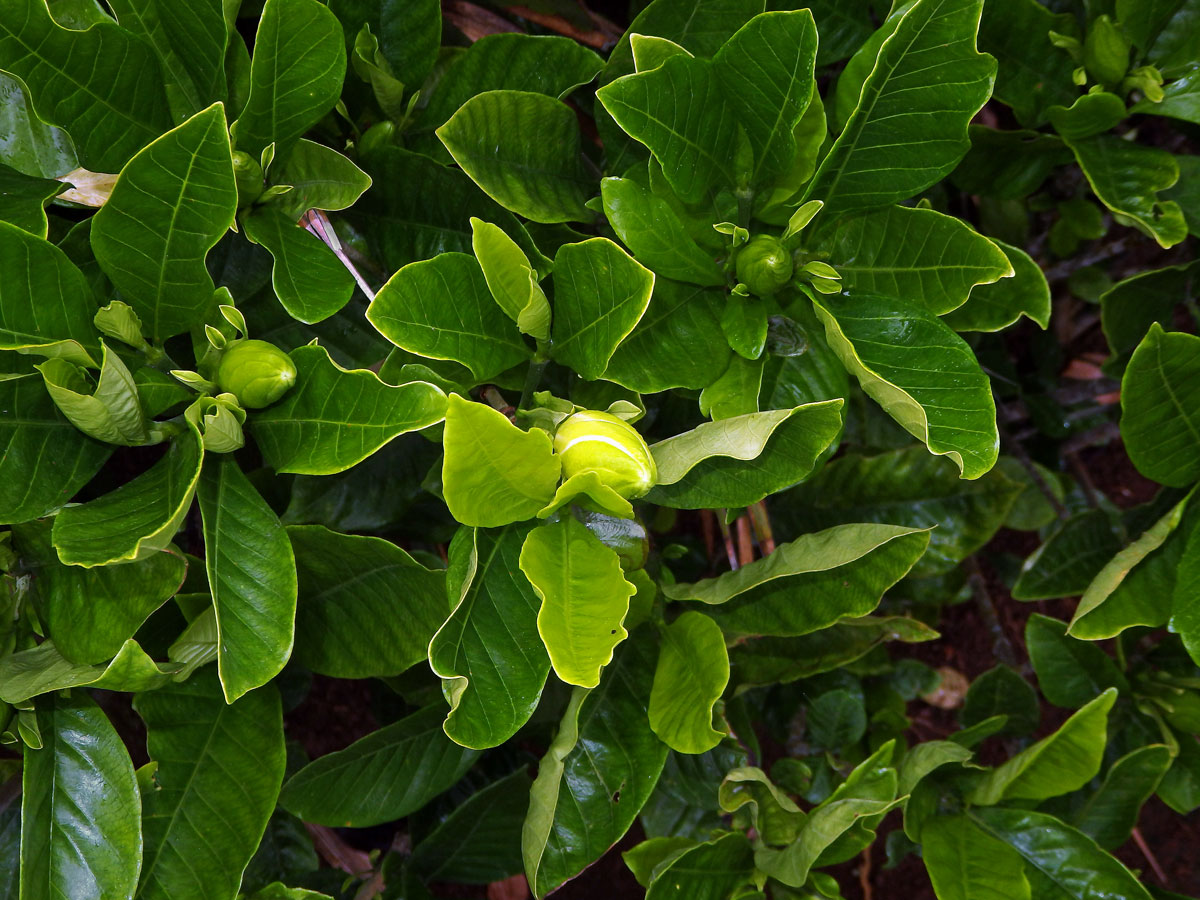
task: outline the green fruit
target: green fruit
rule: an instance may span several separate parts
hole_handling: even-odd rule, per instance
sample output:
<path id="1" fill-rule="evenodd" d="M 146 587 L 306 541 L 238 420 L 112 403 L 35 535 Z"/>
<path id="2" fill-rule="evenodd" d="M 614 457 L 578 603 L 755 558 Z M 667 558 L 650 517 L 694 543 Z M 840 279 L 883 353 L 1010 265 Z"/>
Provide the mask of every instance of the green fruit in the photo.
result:
<path id="1" fill-rule="evenodd" d="M 656 465 L 647 445 L 639 433 L 625 421 L 606 412 L 584 411 L 571 415 L 559 425 L 554 438 L 554 449 L 560 455 L 564 479 L 590 472 L 596 472 L 603 483 L 625 498 L 641 497 L 653 487 L 657 479 Z"/>
<path id="2" fill-rule="evenodd" d="M 233 156 L 233 163 L 238 196 L 238 204 L 239 208 L 249 205 L 263 192 L 263 173 L 260 164 L 250 155 L 242 151 L 234 151 Z"/>
<path id="3" fill-rule="evenodd" d="M 230 344 L 221 357 L 217 372 L 217 382 L 223 391 L 234 394 L 243 408 L 263 408 L 275 402 L 294 386 L 296 378 L 296 368 L 290 357 L 272 344 L 259 340 L 241 340 Z"/>
<path id="4" fill-rule="evenodd" d="M 770 296 L 790 282 L 793 272 L 793 260 L 791 254 L 776 237 L 768 235 L 756 235 L 738 251 L 736 259 L 736 277 L 754 294 L 760 296 Z"/>

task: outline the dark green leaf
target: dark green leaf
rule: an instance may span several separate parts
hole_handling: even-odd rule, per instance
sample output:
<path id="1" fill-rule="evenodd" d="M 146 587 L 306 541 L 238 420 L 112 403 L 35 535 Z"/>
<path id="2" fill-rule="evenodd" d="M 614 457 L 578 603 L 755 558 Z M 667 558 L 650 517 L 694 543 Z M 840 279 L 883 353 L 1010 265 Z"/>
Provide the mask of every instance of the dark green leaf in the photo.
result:
<path id="1" fill-rule="evenodd" d="M 1089 798 L 1081 810 L 1072 817 L 1071 824 L 1090 837 L 1107 850 L 1115 850 L 1127 841 L 1136 824 L 1142 806 L 1154 792 L 1172 761 L 1168 748 L 1160 743 L 1136 749 L 1114 762 L 1106 774 L 1103 783 Z"/>
<path id="2" fill-rule="evenodd" d="M 943 321 L 957 331 L 999 331 L 1017 322 L 1021 316 L 1027 316 L 1045 330 L 1048 326 L 1051 313 L 1051 298 L 1049 286 L 1040 267 L 1024 250 L 994 239 L 993 243 L 1005 253 L 1014 271 L 1013 275 L 988 284 L 980 284 L 973 287 L 965 304 L 944 317 Z"/>
<path id="3" fill-rule="evenodd" d="M 292 189 L 278 200 L 279 205 L 293 218 L 297 218 L 310 208 L 335 211 L 351 207 L 372 185 L 372 179 L 345 156 L 321 144 L 302 139 L 296 143 L 289 154 L 271 170 L 272 180 L 277 183 L 290 185 Z"/>
<path id="4" fill-rule="evenodd" d="M 35 110 L 29 89 L 19 77 L 4 71 L 0 76 L 0 162 L 26 175 L 47 179 L 66 174 L 79 165 L 74 144 L 67 132 L 44 121 Z"/>
<path id="5" fill-rule="evenodd" d="M 1023 736 L 1031 734 L 1036 730 L 1041 715 L 1036 690 L 1009 666 L 999 665 L 981 675 L 973 681 L 967 693 L 961 715 L 963 725 L 969 728 L 998 715 L 1006 718 L 1002 732 L 1012 735 Z"/>
<path id="6" fill-rule="evenodd" d="M 1066 623 L 1035 613 L 1027 622 L 1025 632 L 1026 646 L 1043 694 L 1055 705 L 1071 709 L 1080 707 L 1111 686 L 1126 692 L 1129 687 L 1128 682 L 1113 660 L 1099 646 L 1067 636 Z"/>
<path id="7" fill-rule="evenodd" d="M 862 698 L 844 690 L 826 691 L 809 705 L 806 723 L 810 740 L 816 749 L 833 751 L 858 742 L 865 733 L 867 726 L 867 715 Z"/>
<path id="8" fill-rule="evenodd" d="M 1122 544 L 1107 513 L 1100 510 L 1089 510 L 1064 521 L 1026 561 L 1012 590 L 1013 598 L 1021 600 L 1039 600 L 1080 595 L 1112 557 L 1122 549 Z"/>
<path id="9" fill-rule="evenodd" d="M 658 871 L 646 894 L 647 900 L 724 900 L 737 888 L 750 882 L 753 878 L 755 857 L 748 839 L 738 831 L 723 835 L 684 852 Z"/>
<path id="10" fill-rule="evenodd" d="M 344 307 L 354 290 L 354 277 L 327 246 L 316 236 L 296 224 L 282 212 L 265 207 L 244 218 L 243 225 L 247 238 L 265 247 L 273 256 L 272 282 L 275 293 L 289 314 L 300 321 L 309 324 L 324 320 Z"/>
<path id="11" fill-rule="evenodd" d="M 1019 121 L 1027 127 L 1034 127 L 1046 121 L 1046 109 L 1053 104 L 1069 105 L 1079 94 L 1071 79 L 1075 64 L 1067 51 L 1054 46 L 1049 35 L 1050 30 L 1067 33 L 1075 23 L 1069 16 L 1056 15 L 1036 0 L 1013 0 L 1003 4 L 985 2 L 979 28 L 979 44 L 983 50 L 994 55 L 1000 63 L 995 86 L 995 97 L 1013 108 Z"/>
<path id="12" fill-rule="evenodd" d="M 1186 486 L 1200 477 L 1200 337 L 1178 332 L 1165 332 L 1156 322 L 1134 352 L 1122 381 L 1122 437 L 1129 456 L 1141 473 L 1161 483 L 1173 486 Z"/>

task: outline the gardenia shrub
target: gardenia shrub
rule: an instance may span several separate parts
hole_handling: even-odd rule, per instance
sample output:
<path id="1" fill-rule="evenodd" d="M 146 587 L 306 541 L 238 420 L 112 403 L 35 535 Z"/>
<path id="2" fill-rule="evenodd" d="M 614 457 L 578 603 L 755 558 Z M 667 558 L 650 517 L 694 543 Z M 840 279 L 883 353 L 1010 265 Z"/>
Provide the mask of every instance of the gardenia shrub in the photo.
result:
<path id="1" fill-rule="evenodd" d="M 1187 817 L 1200 801 L 1200 356 L 1192 249 L 1200 224 L 1200 6 L 1190 0 L 816 0 L 660 0 L 597 12 L 565 0 L 520 7 L 416 0 L 0 0 L 0 870 L 0 897 L 169 900 L 547 896 L 603 859 L 591 896 L 702 900 L 902 896 L 883 866 L 921 875 L 939 900 L 1179 897 L 1194 866 L 1186 852 L 1161 861 L 1137 828 L 1141 809 Z"/>

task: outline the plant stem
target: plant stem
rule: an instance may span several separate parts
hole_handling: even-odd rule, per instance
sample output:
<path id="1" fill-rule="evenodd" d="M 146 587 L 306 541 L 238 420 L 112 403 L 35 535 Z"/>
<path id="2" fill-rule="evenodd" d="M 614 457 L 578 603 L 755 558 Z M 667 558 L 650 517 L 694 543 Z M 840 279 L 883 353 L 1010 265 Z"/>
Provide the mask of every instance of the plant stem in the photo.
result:
<path id="1" fill-rule="evenodd" d="M 527 409 L 541 381 L 542 376 L 550 359 L 543 356 L 540 351 L 531 362 L 529 367 L 519 403 L 517 408 L 522 410 Z"/>

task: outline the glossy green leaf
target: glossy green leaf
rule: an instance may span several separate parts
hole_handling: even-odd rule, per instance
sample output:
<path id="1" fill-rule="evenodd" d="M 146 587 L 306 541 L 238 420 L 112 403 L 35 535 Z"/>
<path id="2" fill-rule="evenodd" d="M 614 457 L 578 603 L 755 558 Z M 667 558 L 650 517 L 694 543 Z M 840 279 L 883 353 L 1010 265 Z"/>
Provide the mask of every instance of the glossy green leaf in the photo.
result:
<path id="1" fill-rule="evenodd" d="M 346 65 L 346 55 L 341 26 L 332 12 L 318 0 L 266 0 L 256 34 L 250 73 L 249 93 L 245 108 L 231 129 L 236 146 L 256 158 L 268 144 L 275 143 L 279 155 L 325 115 L 339 98 Z"/>
<path id="2" fill-rule="evenodd" d="M 625 834 L 652 794 L 667 756 L 667 748 L 652 731 L 646 714 L 655 663 L 653 633 L 644 627 L 620 645 L 598 688 L 588 691 L 576 688 L 555 739 L 540 762 L 521 836 L 527 879 L 536 896 L 543 896 L 597 860 Z"/>
<path id="3" fill-rule="evenodd" d="M 235 896 L 244 870 L 261 838 L 275 804 L 283 777 L 285 756 L 279 693 L 271 686 L 250 693 L 227 706 L 214 668 L 196 673 L 185 682 L 136 696 L 133 706 L 146 723 L 148 753 L 157 766 L 153 779 L 154 788 L 143 795 L 144 860 L 138 900 L 199 900 Z"/>
<path id="4" fill-rule="evenodd" d="M 591 216 L 584 204 L 589 195 L 580 150 L 579 126 L 573 110 L 552 97 L 526 91 L 490 90 L 469 99 L 437 132 L 438 137 L 465 172 L 492 198 L 505 208 L 534 221 L 547 223 L 588 220 Z"/>
<path id="5" fill-rule="evenodd" d="M 669 204 L 642 185 L 629 178 L 604 178 L 600 184 L 605 214 L 614 231 L 637 259 L 654 270 L 657 276 L 703 286 L 722 286 L 725 280 L 714 259 L 693 240 L 686 227 Z"/>
<path id="6" fill-rule="evenodd" d="M 529 358 L 532 353 L 513 323 L 494 300 L 479 263 L 467 254 L 443 253 L 431 259 L 409 264 L 396 273 L 380 290 L 368 309 L 367 316 L 372 325 L 390 341 L 405 350 L 428 358 L 453 360 L 467 366 L 479 381 L 487 380 Z"/>
<path id="7" fill-rule="evenodd" d="M 142 559 L 166 547 L 180 526 L 190 506 L 200 475 L 203 452 L 200 436 L 191 428 L 174 440 L 166 454 L 147 471 L 113 491 L 81 505 L 64 508 L 55 518 L 52 537 L 60 559 L 65 564 L 89 567 L 106 565 L 116 561 Z"/>
<path id="8" fill-rule="evenodd" d="M 666 598 L 678 601 L 697 601 L 714 607 L 710 612 L 727 632 L 797 637 L 831 625 L 842 618 L 868 615 L 878 604 L 883 592 L 909 571 L 928 545 L 928 530 L 900 526 L 863 524 L 839 526 L 804 536 L 779 546 L 774 553 L 727 573 L 697 582 L 662 586 Z M 799 591 L 807 598 L 803 605 L 793 602 Z"/>
<path id="9" fill-rule="evenodd" d="M 266 463 L 280 472 L 319 475 L 341 472 L 362 461 L 398 436 L 441 422 L 445 412 L 444 394 L 431 384 L 419 381 L 394 387 L 383 382 L 372 371 L 343 369 L 331 360 L 327 350 L 320 346 L 306 346 L 295 349 L 291 355 L 297 367 L 297 384 L 280 402 L 253 415 L 248 426 L 263 453 Z"/>
<path id="10" fill-rule="evenodd" d="M 383 677 L 397 675 L 425 659 L 429 641 L 448 615 L 444 571 L 426 569 L 397 545 L 379 538 L 340 534 L 318 525 L 290 526 L 287 530 L 295 555 L 299 581 L 299 598 L 296 616 L 295 659 L 311 671 L 339 678 Z M 347 581 L 346 572 L 354 572 L 354 579 Z"/>
<path id="11" fill-rule="evenodd" d="M 754 162 L 750 177 L 750 184 L 759 184 L 787 170 L 796 155 L 797 147 L 793 132 L 810 102 L 814 87 L 813 69 L 817 53 L 818 35 L 811 11 L 801 9 L 793 11 L 773 11 L 754 17 L 724 44 L 713 59 L 713 70 L 731 105 L 738 110 L 738 124 L 744 129 L 754 153 Z"/>
<path id="12" fill-rule="evenodd" d="M 185 118 L 225 98 L 227 89 L 224 65 L 228 31 L 220 0 L 202 0 L 181 4 L 163 0 L 115 0 L 111 5 L 120 25 L 152 44 L 162 66 L 167 97 L 177 120 Z"/>
<path id="13" fill-rule="evenodd" d="M 448 881 L 470 884 L 485 884 L 506 879 L 520 872 L 522 867 L 520 842 L 521 826 L 530 802 L 531 779 L 523 767 L 511 774 L 477 791 L 464 801 L 415 847 L 408 865 L 428 881 Z"/>
<path id="14" fill-rule="evenodd" d="M 554 98 L 564 97 L 576 87 L 591 81 L 603 65 L 603 60 L 595 53 L 574 40 L 560 36 L 499 33 L 484 35 L 449 65 L 434 87 L 419 124 L 421 128 L 439 127 L 471 98 L 484 91 L 501 89 L 537 93 Z"/>
<path id="15" fill-rule="evenodd" d="M 1170 486 L 1186 486 L 1200 477 L 1200 337 L 1178 332 L 1165 332 L 1156 322 L 1134 352 L 1122 381 L 1122 435 L 1129 457 L 1143 475 Z"/>
<path id="16" fill-rule="evenodd" d="M 1113 352 L 1126 357 L 1133 351 L 1146 335 L 1151 325 L 1156 321 L 1165 329 L 1172 328 L 1172 313 L 1178 303 L 1183 302 L 1189 291 L 1197 267 L 1195 263 L 1180 265 L 1140 272 L 1115 284 L 1100 297 L 1103 331 Z"/>
<path id="17" fill-rule="evenodd" d="M 929 209 L 892 206 L 880 211 L 853 217 L 820 235 L 816 250 L 838 270 L 845 290 L 899 299 L 940 316 L 963 305 L 974 287 L 1008 279 L 1015 272 L 1004 251 L 989 239 L 972 230 L 965 222 Z"/>
<path id="18" fill-rule="evenodd" d="M 22 783 L 20 897 L 26 900 L 57 898 L 96 900 L 131 896 L 137 885 L 142 852 L 139 794 L 130 757 L 116 731 L 101 709 L 83 694 L 68 698 L 53 698 L 38 704 L 37 718 L 44 745 L 38 750 L 25 747 Z"/>
<path id="19" fill-rule="evenodd" d="M 198 500 L 203 522 L 207 576 L 216 614 L 219 641 L 218 668 L 225 697 L 230 702 L 267 683 L 282 670 L 292 652 L 297 599 L 297 573 L 292 547 L 279 520 L 230 455 L 209 457 L 198 488 Z"/>
<path id="20" fill-rule="evenodd" d="M 700 393 L 699 406 L 701 414 L 715 421 L 748 415 L 759 411 L 762 379 L 766 360 L 748 360 L 742 355 L 735 353 L 729 357 L 727 366 L 722 374 Z"/>
<path id="21" fill-rule="evenodd" d="M 1164 116 L 1192 123 L 1200 122 L 1200 84 L 1194 71 L 1188 73 L 1164 86 L 1162 99 L 1157 102 L 1145 98 L 1133 106 L 1131 111 L 1141 113 Z"/>
<path id="22" fill-rule="evenodd" d="M 79 165 L 73 141 L 67 132 L 44 121 L 34 108 L 31 91 L 19 77 L 9 72 L 2 72 L 0 78 L 0 162 L 25 175 L 49 179 L 68 173 Z"/>
<path id="23" fill-rule="evenodd" d="M 938 900 L 1029 900 L 1031 895 L 1022 857 L 1008 845 L 978 828 L 966 816 L 933 816 L 923 824 L 921 832 L 922 857 Z"/>
<path id="24" fill-rule="evenodd" d="M 1115 761 L 1106 774 L 1103 782 L 1071 820 L 1071 824 L 1107 850 L 1115 850 L 1126 842 L 1137 823 L 1142 806 L 1154 792 L 1172 762 L 1168 748 L 1160 743 L 1136 749 Z"/>
<path id="25" fill-rule="evenodd" d="M 51 522 L 25 524 L 14 530 L 16 542 L 25 564 L 35 575 L 36 592 L 34 603 L 48 635 L 64 657 L 77 664 L 95 664 L 112 658 L 150 615 L 180 588 L 188 566 L 182 554 L 166 549 L 137 562 L 89 569 L 61 564 L 50 540 Z"/>
<path id="26" fill-rule="evenodd" d="M 539 599 L 527 579 L 514 577 L 528 528 L 513 526 L 491 531 L 462 527 L 450 545 L 447 588 L 453 607 L 449 617 L 429 644 L 430 667 L 443 681 L 443 688 L 452 705 L 443 729 L 457 744 L 478 749 L 497 746 L 515 734 L 535 710 L 551 664 L 536 629 Z"/>
<path id="27" fill-rule="evenodd" d="M 722 782 L 718 793 L 719 803 L 723 811 L 733 813 L 745 807 L 750 818 L 750 822 L 765 843 L 775 846 L 791 844 L 807 818 L 789 797 L 769 779 L 761 769 L 749 766 L 732 769 Z"/>
<path id="28" fill-rule="evenodd" d="M 213 284 L 204 264 L 209 251 L 233 223 L 238 202 L 223 106 L 218 102 L 143 148 L 123 169 L 110 197 L 92 221 L 91 246 L 101 267 L 141 319 L 149 336 L 163 340 L 201 323 L 212 305 Z"/>
<path id="29" fill-rule="evenodd" d="M 0 221 L 0 349 L 63 358 L 82 365 L 95 366 L 99 353 L 99 341 L 91 321 L 96 311 L 94 300 L 82 274 L 63 252 L 52 244 L 10 223 Z"/>
<path id="30" fill-rule="evenodd" d="M 1026 749 L 988 773 L 971 794 L 972 803 L 989 807 L 1005 799 L 1028 799 L 1039 800 L 1060 795 L 1075 790 L 1089 782 L 1099 771 L 1106 741 L 1106 721 L 1117 695 L 1117 690 L 1110 688 L 1076 712 L 1053 734 Z"/>
<path id="31" fill-rule="evenodd" d="M 24 80 L 40 118 L 72 133 L 83 165 L 94 171 L 115 172 L 140 149 L 171 126 L 161 70 L 149 44 L 112 22 L 102 22 L 83 31 L 65 29 L 54 22 L 47 4 L 30 0 L 9 0 L 0 21 L 0 67 Z"/>
<path id="32" fill-rule="evenodd" d="M 806 721 L 808 738 L 815 749 L 835 752 L 841 748 L 854 744 L 861 740 L 867 729 L 867 714 L 862 698 L 845 690 L 834 690 L 823 693 L 808 706 Z"/>
<path id="33" fill-rule="evenodd" d="M 927 445 L 931 453 L 952 458 L 965 479 L 976 479 L 986 473 L 998 459 L 999 440 L 990 383 L 967 344 L 934 316 L 912 304 L 878 296 L 862 295 L 820 299 L 814 306 L 825 328 L 828 342 L 848 369 L 858 378 L 861 388 L 904 428 Z"/>
<path id="34" fill-rule="evenodd" d="M 848 212 L 876 208 L 912 197 L 950 172 L 968 149 L 967 124 L 991 94 L 996 61 L 974 49 L 983 0 L 917 0 L 897 20 L 893 33 L 882 43 L 875 65 L 866 79 L 856 108 L 810 182 L 803 199 L 821 199 L 826 203 L 822 215 L 829 220 Z"/>
<path id="35" fill-rule="evenodd" d="M 343 750 L 328 754 L 304 767 L 286 782 L 279 803 L 305 821 L 336 827 L 366 827 L 398 819 L 418 809 L 458 781 L 479 755 L 475 751 L 460 747 L 447 738 L 440 727 L 445 707 L 437 703 L 368 735 Z"/>
<path id="36" fill-rule="evenodd" d="M 1127 868 L 1100 848 L 1087 836 L 1045 813 L 1016 809 L 988 808 L 971 810 L 967 815 L 986 833 L 1010 845 L 1023 857 L 1028 869 L 1054 885 L 1058 893 L 1073 900 L 1093 900 L 1107 895 L 1135 900 L 1149 900 L 1150 893 Z"/>
<path id="37" fill-rule="evenodd" d="M 732 187 L 735 180 L 733 167 L 738 138 L 737 114 L 726 99 L 718 71 L 711 61 L 678 54 L 651 71 L 625 75 L 597 90 L 597 98 L 625 132 L 646 146 L 662 166 L 664 176 L 682 200 L 697 203 L 711 190 L 718 187 Z"/>
<path id="38" fill-rule="evenodd" d="M 37 366 L 43 377 L 48 393 L 62 412 L 81 432 L 108 443 L 134 446 L 147 442 L 150 435 L 134 377 L 119 356 L 102 343 L 101 370 L 94 389 L 78 367 L 64 359 L 52 358 Z"/>
<path id="39" fill-rule="evenodd" d="M 1101 510 L 1091 510 L 1074 516 L 1062 523 L 1026 561 L 1012 590 L 1013 598 L 1021 600 L 1037 600 L 1080 595 L 1109 560 L 1122 549 L 1122 544 L 1108 515 Z"/>
<path id="40" fill-rule="evenodd" d="M 278 200 L 279 206 L 296 219 L 308 209 L 335 211 L 351 207 L 372 185 L 372 178 L 345 156 L 326 146 L 301 138 L 283 160 L 274 164 L 271 171 L 273 182 L 290 185 L 292 189 Z"/>
<path id="41" fill-rule="evenodd" d="M 13 654 L 0 661 L 0 699 L 10 703 L 20 703 L 38 695 L 80 687 L 118 691 L 145 691 L 160 688 L 181 671 L 181 666 L 170 663 L 156 664 L 137 643 L 131 639 L 126 641 L 112 660 L 107 663 L 93 666 L 75 664 L 64 658 L 50 639 L 33 648 Z"/>
<path id="42" fill-rule="evenodd" d="M 492 296 L 504 312 L 516 323 L 521 331 L 539 340 L 549 339 L 551 314 L 549 303 L 526 254 L 500 227 L 472 217 L 472 246 Z"/>
<path id="43" fill-rule="evenodd" d="M 272 283 L 276 295 L 290 316 L 308 324 L 322 321 L 342 309 L 350 299 L 355 283 L 352 275 L 334 254 L 317 236 L 298 226 L 284 213 L 265 207 L 246 217 L 243 222 L 244 233 L 252 241 L 265 247 L 273 256 Z"/>
<path id="44" fill-rule="evenodd" d="M 1112 637 L 1126 629 L 1138 625 L 1158 626 L 1166 623 L 1170 615 L 1177 571 L 1188 534 L 1200 518 L 1200 508 L 1189 508 L 1190 493 L 1108 561 L 1084 591 L 1068 629 L 1068 635 L 1085 640 L 1096 640 Z"/>
<path id="45" fill-rule="evenodd" d="M 1001 528 L 1021 488 L 997 470 L 973 482 L 964 482 L 951 462 L 931 456 L 918 446 L 870 456 L 847 455 L 829 463 L 812 479 L 789 493 L 787 506 L 779 509 L 778 516 L 800 531 L 858 522 L 894 523 L 922 529 L 931 528 L 928 553 L 915 565 L 914 574 L 922 576 L 945 573 L 983 546 Z"/>
<path id="46" fill-rule="evenodd" d="M 724 691 L 729 679 L 728 655 L 722 630 L 708 615 L 693 611 L 683 613 L 662 631 L 662 643 L 648 706 L 650 725 L 656 735 L 671 748 L 683 753 L 702 753 L 716 746 L 725 734 L 712 727 L 713 707 Z"/>
<path id="47" fill-rule="evenodd" d="M 1181 208 L 1174 200 L 1159 200 L 1158 193 L 1173 186 L 1179 178 L 1179 167 L 1171 155 L 1162 149 L 1143 146 L 1112 135 L 1097 135 L 1086 139 L 1067 141 L 1097 198 L 1124 221 L 1156 240 L 1162 247 L 1171 247 L 1187 238 L 1187 227 Z"/>
<path id="48" fill-rule="evenodd" d="M 0 210 L 0 221 L 8 222 L 40 238 L 45 238 L 48 231 L 48 221 L 44 207 L 49 200 L 57 195 L 63 188 L 63 184 L 55 180 L 28 176 L 18 172 L 4 165 L 0 165 L 0 196 L 4 196 L 5 204 Z"/>
<path id="49" fill-rule="evenodd" d="M 582 522 L 568 514 L 529 533 L 522 547 L 519 563 L 542 602 L 538 617 L 538 630 L 555 672 L 563 682 L 593 689 L 600 683 L 601 670 L 612 660 L 614 648 L 628 636 L 622 624 L 636 588 L 624 579 L 618 555 L 599 541 Z"/>
<path id="50" fill-rule="evenodd" d="M 720 327 L 719 311 L 723 293 L 656 277 L 653 293 L 645 314 L 612 355 L 602 377 L 640 393 L 655 393 L 675 387 L 699 389 L 713 382 L 713 372 L 724 367 L 731 351 Z"/>
<path id="51" fill-rule="evenodd" d="M 646 894 L 648 900 L 722 900 L 730 896 L 733 890 L 753 881 L 755 857 L 750 842 L 741 832 L 731 832 L 699 845 L 681 854 L 658 871 Z"/>
<path id="52" fill-rule="evenodd" d="M 1029 682 L 1008 665 L 1001 664 L 993 667 L 973 680 L 967 693 L 960 716 L 962 725 L 969 729 L 997 719 L 1003 720 L 996 726 L 995 733 L 1023 737 L 1031 735 L 1039 725 L 1041 714 L 1037 692 Z"/>
<path id="53" fill-rule="evenodd" d="M 47 393 L 41 379 L 33 375 L 0 381 L 0 409 L 20 410 L 20 418 L 0 417 L 0 522 L 11 523 L 23 522 L 42 516 L 68 502 L 99 470 L 111 453 L 113 448 L 85 435 L 74 427 L 58 409 Z M 53 454 L 45 451 L 50 445 L 54 448 Z"/>
<path id="54" fill-rule="evenodd" d="M 493 527 L 531 518 L 552 501 L 560 475 L 561 463 L 546 432 L 536 428 L 526 432 L 513 425 L 502 413 L 484 404 L 467 401 L 451 393 L 446 412 L 446 424 L 443 441 L 445 453 L 442 469 L 443 492 L 448 506 L 456 520 L 466 525 Z"/>
<path id="55" fill-rule="evenodd" d="M 1025 641 L 1041 690 L 1048 700 L 1056 705 L 1071 709 L 1079 708 L 1111 686 L 1128 691 L 1128 682 L 1111 657 L 1098 646 L 1067 636 L 1066 623 L 1036 613 L 1026 622 Z"/>
<path id="56" fill-rule="evenodd" d="M 965 304 L 954 310 L 943 318 L 944 322 L 956 331 L 999 331 L 1015 323 L 1024 315 L 1044 329 L 1048 328 L 1051 312 L 1051 295 L 1045 275 L 1035 261 L 1024 250 L 993 238 L 991 242 L 1001 249 L 1007 257 L 1014 272 L 1012 276 L 987 284 L 979 284 L 972 288 Z"/>
<path id="57" fill-rule="evenodd" d="M 842 401 L 832 400 L 785 409 L 753 413 L 703 424 L 692 430 L 657 443 L 651 448 L 659 473 L 658 484 L 647 497 L 652 503 L 679 508 L 712 508 L 745 506 L 807 478 L 842 430 Z"/>
<path id="58" fill-rule="evenodd" d="M 649 304 L 655 280 L 654 273 L 637 262 L 613 242 L 603 238 L 594 238 L 577 243 L 563 244 L 555 255 L 554 274 L 555 292 L 552 353 L 556 360 L 575 369 L 585 379 L 594 380 L 603 374 L 616 349 L 640 321 Z"/>

